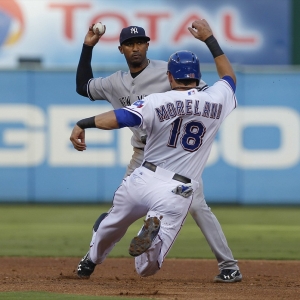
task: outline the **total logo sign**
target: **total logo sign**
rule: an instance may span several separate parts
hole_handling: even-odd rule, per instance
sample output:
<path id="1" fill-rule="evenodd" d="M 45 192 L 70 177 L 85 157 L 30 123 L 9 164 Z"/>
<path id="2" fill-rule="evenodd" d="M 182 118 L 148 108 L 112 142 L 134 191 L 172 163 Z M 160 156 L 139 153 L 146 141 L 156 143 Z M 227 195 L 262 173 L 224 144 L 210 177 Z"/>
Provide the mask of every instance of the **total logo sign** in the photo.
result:
<path id="1" fill-rule="evenodd" d="M 19 40 L 22 35 L 24 28 L 24 19 L 21 8 L 15 0 L 0 0 L 0 47 L 15 44 Z"/>
<path id="2" fill-rule="evenodd" d="M 2 129 L 0 144 L 0 167 L 36 167 L 45 163 L 52 167 L 107 167 L 126 166 L 130 160 L 132 153 L 132 148 L 130 144 L 131 132 L 127 127 L 116 131 L 107 131 L 92 129 L 86 131 L 86 139 L 89 149 L 83 153 L 74 150 L 69 139 L 73 126 L 83 116 L 88 117 L 95 114 L 95 108 L 88 105 L 50 105 L 45 112 L 41 107 L 27 104 L 1 104 L 0 109 L 0 124 L 5 125 Z M 245 106 L 237 108 L 222 124 L 219 137 L 214 143 L 207 165 L 212 166 L 223 160 L 227 165 L 244 169 L 269 170 L 293 168 L 299 164 L 300 156 L 300 117 L 297 110 L 287 107 L 279 106 L 267 107 L 259 106 L 249 107 Z M 250 149 L 244 146 L 243 142 L 245 129 L 253 126 L 262 128 L 271 126 L 277 129 L 280 137 L 278 146 L 271 149 Z M 101 113 L 111 109 L 111 105 L 101 105 L 97 111 Z M 17 122 L 20 126 L 18 127 L 14 126 Z"/>
<path id="3" fill-rule="evenodd" d="M 179 16 L 164 6 L 158 7 L 156 11 L 148 12 L 146 5 L 136 9 L 116 9 L 115 3 L 111 3 L 103 10 L 97 1 L 33 0 L 0 0 L 0 47 L 13 44 L 20 40 L 26 25 L 28 42 L 34 38 L 39 30 L 49 30 L 49 24 L 53 25 L 52 29 L 56 31 L 55 36 L 61 36 L 62 40 L 60 42 L 72 44 L 78 38 L 81 42 L 83 37 L 81 34 L 77 37 L 79 27 L 85 29 L 91 24 L 100 21 L 109 26 L 109 29 L 100 41 L 107 44 L 114 44 L 118 41 L 121 28 L 129 26 L 133 22 L 143 25 L 150 36 L 152 43 L 163 43 L 166 37 L 161 35 L 163 29 L 165 24 L 174 23 L 173 29 L 168 35 L 170 40 L 168 42 L 172 44 L 177 44 L 187 40 L 193 40 L 187 29 L 195 19 L 205 18 L 212 23 L 213 17 L 211 14 L 200 7 L 196 12 L 192 7 Z M 243 49 L 256 48 L 260 45 L 262 37 L 260 32 L 246 28 L 242 24 L 240 12 L 231 7 L 219 12 L 219 21 L 216 25 L 216 34 L 220 33 L 220 39 L 232 46 Z M 38 42 L 36 47 L 41 47 Z"/>

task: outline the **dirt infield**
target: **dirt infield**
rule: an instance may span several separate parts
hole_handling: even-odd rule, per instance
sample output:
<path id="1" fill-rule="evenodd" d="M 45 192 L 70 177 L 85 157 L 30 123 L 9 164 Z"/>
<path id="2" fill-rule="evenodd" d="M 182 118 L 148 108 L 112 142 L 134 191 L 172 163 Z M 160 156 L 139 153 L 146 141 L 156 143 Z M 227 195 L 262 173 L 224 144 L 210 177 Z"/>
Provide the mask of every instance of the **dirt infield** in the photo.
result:
<path id="1" fill-rule="evenodd" d="M 243 282 L 231 284 L 213 283 L 212 279 L 218 272 L 215 260 L 167 259 L 164 263 L 163 268 L 154 276 L 147 278 L 139 278 L 134 269 L 134 260 L 129 258 L 112 259 L 108 258 L 102 265 L 97 267 L 94 273 L 88 281 L 77 278 L 75 271 L 79 258 L 21 258 L 1 257 L 0 262 L 0 292 L 7 291 L 42 291 L 71 294 L 92 295 L 99 296 L 104 295 L 125 296 L 130 298 L 141 297 L 156 299 L 198 299 L 211 300 L 220 299 L 224 300 L 228 299 L 232 300 L 236 299 L 243 300 L 258 299 L 262 300 L 287 299 L 295 300 L 300 299 L 300 261 L 239 261 L 239 265 L 243 275 Z"/>

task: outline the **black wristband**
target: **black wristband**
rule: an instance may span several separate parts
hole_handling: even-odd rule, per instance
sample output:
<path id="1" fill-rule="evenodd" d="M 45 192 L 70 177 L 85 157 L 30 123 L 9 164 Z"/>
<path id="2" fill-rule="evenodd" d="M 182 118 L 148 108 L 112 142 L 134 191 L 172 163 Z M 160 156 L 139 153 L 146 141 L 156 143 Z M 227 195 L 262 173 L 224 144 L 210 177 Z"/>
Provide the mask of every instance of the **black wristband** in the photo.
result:
<path id="1" fill-rule="evenodd" d="M 204 41 L 208 47 L 214 58 L 218 57 L 219 56 L 224 54 L 224 53 L 218 43 L 218 42 L 213 35 L 209 37 Z"/>
<path id="2" fill-rule="evenodd" d="M 96 128 L 95 121 L 95 115 L 94 117 L 90 117 L 90 118 L 83 119 L 77 122 L 77 124 L 81 129 L 90 128 Z"/>

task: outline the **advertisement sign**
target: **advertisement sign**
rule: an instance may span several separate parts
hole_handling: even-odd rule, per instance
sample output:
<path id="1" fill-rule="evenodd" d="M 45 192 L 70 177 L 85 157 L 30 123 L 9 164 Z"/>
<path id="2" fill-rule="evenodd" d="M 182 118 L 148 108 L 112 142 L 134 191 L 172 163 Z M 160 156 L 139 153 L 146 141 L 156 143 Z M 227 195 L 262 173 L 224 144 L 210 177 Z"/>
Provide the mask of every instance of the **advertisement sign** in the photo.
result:
<path id="1" fill-rule="evenodd" d="M 130 25 L 137 25 L 145 28 L 147 34 L 151 37 L 149 53 L 153 59 L 168 59 L 169 55 L 179 49 L 186 49 L 196 52 L 199 56 L 201 63 L 209 63 L 213 62 L 211 54 L 206 51 L 205 45 L 194 38 L 187 29 L 194 20 L 205 18 L 211 26 L 215 35 L 232 63 L 252 65 L 291 64 L 291 21 L 291 0 L 256 0 L 248 1 L 232 0 L 216 1 L 206 0 L 198 1 L 188 0 L 184 1 L 178 0 L 130 1 L 116 0 L 112 1 L 88 0 L 0 0 L 0 67 L 17 67 L 20 60 L 37 60 L 47 67 L 76 66 L 84 39 L 90 25 L 99 21 L 106 25 L 107 29 L 105 34 L 95 48 L 93 61 L 95 65 L 104 66 L 111 66 L 125 63 L 117 48 L 119 44 L 119 36 L 121 29 Z"/>
<path id="2" fill-rule="evenodd" d="M 80 119 L 92 116 L 111 109 L 110 105 L 105 101 L 92 101 L 75 93 L 75 71 L 0 71 L 0 201 L 11 202 L 83 202 L 87 203 L 104 201 L 110 202 L 115 191 L 122 181 L 126 167 L 132 155 L 132 148 L 130 144 L 131 132 L 127 129 L 108 131 L 93 129 L 87 130 L 87 150 L 83 152 L 75 151 L 69 139 L 73 126 Z M 237 72 L 237 91 L 238 107 L 222 125 L 215 141 L 203 175 L 204 191 L 208 203 L 215 202 L 249 204 L 300 204 L 300 119 L 300 105 L 299 92 L 300 72 L 265 72 Z M 218 78 L 216 73 L 202 70 L 203 79 L 211 86 Z M 99 73 L 95 76 L 107 76 L 107 73 Z"/>

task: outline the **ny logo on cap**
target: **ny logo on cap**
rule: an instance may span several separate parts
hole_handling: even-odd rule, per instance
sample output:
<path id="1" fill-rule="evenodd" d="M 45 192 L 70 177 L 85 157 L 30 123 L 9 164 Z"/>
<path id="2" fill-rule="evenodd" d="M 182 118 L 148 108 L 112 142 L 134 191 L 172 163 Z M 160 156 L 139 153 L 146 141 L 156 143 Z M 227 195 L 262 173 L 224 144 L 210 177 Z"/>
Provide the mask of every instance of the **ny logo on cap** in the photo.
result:
<path id="1" fill-rule="evenodd" d="M 134 28 L 131 28 L 131 34 L 137 34 L 138 32 L 137 28 L 136 27 L 132 27 Z"/>

